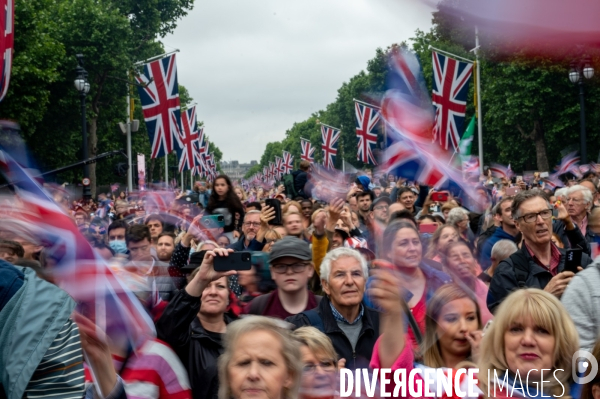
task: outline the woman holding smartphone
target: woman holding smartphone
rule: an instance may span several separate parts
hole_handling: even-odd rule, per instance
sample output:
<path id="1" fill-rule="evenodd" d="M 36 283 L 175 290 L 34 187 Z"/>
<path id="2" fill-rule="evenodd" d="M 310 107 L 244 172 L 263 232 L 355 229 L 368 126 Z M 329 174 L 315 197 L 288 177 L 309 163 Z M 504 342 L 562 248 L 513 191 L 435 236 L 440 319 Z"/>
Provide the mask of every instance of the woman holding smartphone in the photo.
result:
<path id="1" fill-rule="evenodd" d="M 239 198 L 236 194 L 230 179 L 225 175 L 220 175 L 216 177 L 206 210 L 207 214 L 219 214 L 223 215 L 225 224 L 223 230 L 232 243 L 236 241 L 239 236 L 239 231 L 244 218 L 244 213 L 243 206 Z"/>

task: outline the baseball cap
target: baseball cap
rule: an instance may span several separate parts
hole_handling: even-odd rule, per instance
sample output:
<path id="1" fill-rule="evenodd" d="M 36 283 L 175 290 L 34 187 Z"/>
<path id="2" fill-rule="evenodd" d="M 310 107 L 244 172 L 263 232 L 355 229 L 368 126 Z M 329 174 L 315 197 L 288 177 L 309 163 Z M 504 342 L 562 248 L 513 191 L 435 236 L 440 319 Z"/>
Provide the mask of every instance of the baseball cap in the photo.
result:
<path id="1" fill-rule="evenodd" d="M 389 205 L 393 202 L 392 201 L 390 197 L 385 195 L 381 195 L 374 200 L 371 205 L 370 210 L 373 211 L 375 206 L 376 206 L 380 203 L 385 203 L 388 205 Z"/>
<path id="2" fill-rule="evenodd" d="M 275 242 L 272 246 L 269 258 L 269 263 L 271 263 L 275 260 L 284 257 L 292 257 L 304 260 L 312 260 L 312 253 L 308 243 L 298 238 L 291 236 L 287 236 L 282 239 Z"/>

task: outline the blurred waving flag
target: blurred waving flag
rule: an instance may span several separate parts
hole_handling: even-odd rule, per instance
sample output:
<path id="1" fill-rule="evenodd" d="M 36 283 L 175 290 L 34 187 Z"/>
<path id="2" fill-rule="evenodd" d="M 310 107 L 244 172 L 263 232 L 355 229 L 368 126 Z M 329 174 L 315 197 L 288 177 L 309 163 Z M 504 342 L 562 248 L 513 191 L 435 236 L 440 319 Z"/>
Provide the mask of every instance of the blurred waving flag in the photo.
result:
<path id="1" fill-rule="evenodd" d="M 0 8 L 3 12 L 0 13 L 0 55 L 1 59 L 0 88 L 0 101 L 3 100 L 7 93 L 10 81 L 12 66 L 12 62 L 14 47 L 14 0 L 0 0 Z"/>
<path id="2" fill-rule="evenodd" d="M 489 168 L 491 172 L 493 177 L 500 178 L 510 179 L 512 178 L 514 174 L 511 169 L 509 164 L 509 166 L 508 167 L 498 164 L 491 164 Z"/>
<path id="3" fill-rule="evenodd" d="M 138 88 L 147 129 L 152 147 L 151 152 L 151 158 L 162 157 L 172 152 L 176 145 L 176 138 L 180 135 L 181 125 L 180 104 L 175 53 L 159 60 L 146 64 L 143 73 L 136 77 L 139 84 Z"/>
<path id="4" fill-rule="evenodd" d="M 17 163 L 4 151 L 0 151 L 0 169 L 9 183 L 13 185 L 21 205 L 11 213 L 12 224 L 20 226 L 28 233 L 38 239 L 43 245 L 50 273 L 56 284 L 72 296 L 80 305 L 80 310 L 84 315 L 92 320 L 104 331 L 110 330 L 114 335 L 114 326 L 119 326 L 122 334 L 127 337 L 134 349 L 143 337 L 155 335 L 154 325 L 140 301 L 111 270 L 104 259 L 96 253 L 69 216 L 55 203 L 50 195 Z M 4 217 L 4 223 L 10 222 Z"/>
<path id="5" fill-rule="evenodd" d="M 559 176 L 566 173 L 570 172 L 577 176 L 580 174 L 578 167 L 579 162 L 581 158 L 577 156 L 577 152 L 572 152 L 562 158 L 561 162 L 555 169 L 557 175 Z"/>

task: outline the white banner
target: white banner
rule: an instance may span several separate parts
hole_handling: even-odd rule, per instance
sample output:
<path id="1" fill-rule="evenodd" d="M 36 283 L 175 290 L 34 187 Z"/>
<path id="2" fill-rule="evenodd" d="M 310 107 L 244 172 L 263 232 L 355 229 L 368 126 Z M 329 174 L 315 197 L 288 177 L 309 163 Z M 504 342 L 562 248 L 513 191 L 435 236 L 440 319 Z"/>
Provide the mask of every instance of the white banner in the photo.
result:
<path id="1" fill-rule="evenodd" d="M 138 180 L 138 189 L 141 191 L 145 190 L 145 179 L 146 175 L 145 160 L 145 155 L 140 153 L 138 153 L 137 158 Z"/>

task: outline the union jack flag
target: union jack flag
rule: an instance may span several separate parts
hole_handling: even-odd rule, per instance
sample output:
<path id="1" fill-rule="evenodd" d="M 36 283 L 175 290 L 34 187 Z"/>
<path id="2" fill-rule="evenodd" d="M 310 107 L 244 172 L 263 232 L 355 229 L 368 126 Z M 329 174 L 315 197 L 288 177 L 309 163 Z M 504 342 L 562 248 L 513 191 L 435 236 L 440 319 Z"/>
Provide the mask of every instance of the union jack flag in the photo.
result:
<path id="1" fill-rule="evenodd" d="M 274 172 L 276 181 L 277 180 L 280 180 L 283 174 L 283 160 L 281 157 L 277 156 L 275 156 L 275 170 L 274 168 L 275 174 Z"/>
<path id="2" fill-rule="evenodd" d="M 557 176 L 570 172 L 578 176 L 579 175 L 578 164 L 581 158 L 577 156 L 577 152 L 573 152 L 563 157 L 560 164 L 555 168 Z"/>
<path id="3" fill-rule="evenodd" d="M 314 163 L 314 156 L 315 148 L 313 147 L 312 146 L 310 141 L 305 139 L 301 138 L 301 159 L 306 161 L 310 163 Z"/>
<path id="4" fill-rule="evenodd" d="M 378 110 L 355 101 L 355 109 L 357 121 L 356 129 L 356 133 L 358 140 L 358 150 L 357 159 L 366 164 L 370 164 L 377 165 L 371 149 L 377 144 L 377 134 L 373 132 L 374 129 L 380 118 Z"/>
<path id="5" fill-rule="evenodd" d="M 140 96 L 145 120 L 152 147 L 151 152 L 151 158 L 161 157 L 171 153 L 174 149 L 176 138 L 181 130 L 181 119 L 175 54 L 145 65 L 143 74 L 136 77 L 139 84 L 138 89 Z"/>
<path id="6" fill-rule="evenodd" d="M 268 172 L 268 180 L 274 180 L 276 175 L 275 165 L 273 162 L 269 161 Z"/>
<path id="7" fill-rule="evenodd" d="M 199 133 L 197 127 L 196 108 L 195 106 L 188 109 L 181 114 L 182 122 L 182 128 L 178 137 L 178 141 L 181 146 L 177 150 L 179 161 L 179 171 L 180 173 L 184 171 L 193 169 L 196 165 L 196 160 L 194 144 L 199 138 Z"/>
<path id="8" fill-rule="evenodd" d="M 432 102 L 436 109 L 435 120 L 435 124 L 433 130 L 433 142 L 437 141 L 443 149 L 448 150 L 450 142 L 456 151 L 459 151 L 459 144 L 466 112 L 466 101 L 468 93 L 468 87 L 469 79 L 472 73 L 473 64 L 465 62 L 461 62 L 434 51 L 432 52 L 433 62 L 433 85 Z"/>
<path id="9" fill-rule="evenodd" d="M 321 126 L 322 140 L 323 162 L 323 166 L 328 169 L 334 169 L 335 159 L 337 152 L 337 143 L 340 137 L 341 131 L 338 129 L 322 124 Z"/>
<path id="10" fill-rule="evenodd" d="M 283 159 L 282 168 L 283 174 L 287 174 L 291 172 L 293 169 L 293 156 L 287 151 L 283 151 Z"/>
<path id="11" fill-rule="evenodd" d="M 12 65 L 12 58 L 14 46 L 14 0 L 0 0 L 0 10 L 4 11 L 2 14 L 0 11 L 0 57 L 2 57 L 0 66 L 1 70 L 0 77 L 0 102 L 4 99 L 8 90 L 10 80 Z"/>
<path id="12" fill-rule="evenodd" d="M 410 181 L 417 181 L 419 177 L 419 171 L 422 166 L 420 159 L 420 155 L 409 146 L 406 146 L 403 141 L 398 141 L 383 151 L 381 161 L 377 170 L 383 173 L 402 177 L 407 179 Z"/>
<path id="13" fill-rule="evenodd" d="M 0 151 L 0 169 L 8 181 L 13 185 L 23 207 L 19 209 L 13 209 L 11 221 L 7 216 L 3 217 L 4 228 L 10 223 L 37 238 L 42 244 L 51 269 L 49 270 L 57 285 L 62 288 L 80 304 L 80 310 L 85 311 L 85 316 L 92 319 L 104 332 L 109 324 L 115 325 L 114 321 L 109 323 L 108 319 L 118 320 L 117 324 L 122 325 L 132 347 L 136 348 L 140 338 L 144 336 L 151 336 L 155 334 L 153 323 L 141 303 L 135 296 L 115 275 L 104 259 L 94 250 L 67 214 L 54 201 L 49 193 L 5 151 Z"/>
<path id="14" fill-rule="evenodd" d="M 492 165 L 488 168 L 492 172 L 492 176 L 499 178 L 511 179 L 514 174 L 511 169 L 510 166 L 506 167 L 502 165 L 496 164 L 490 164 Z"/>

